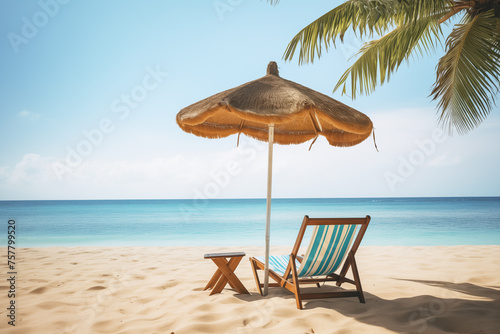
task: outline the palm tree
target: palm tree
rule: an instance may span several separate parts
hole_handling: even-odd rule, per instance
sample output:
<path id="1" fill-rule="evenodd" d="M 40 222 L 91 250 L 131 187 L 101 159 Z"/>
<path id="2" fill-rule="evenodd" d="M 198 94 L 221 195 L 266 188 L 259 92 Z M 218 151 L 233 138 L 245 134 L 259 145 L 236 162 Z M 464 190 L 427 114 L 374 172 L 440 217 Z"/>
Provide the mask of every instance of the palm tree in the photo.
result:
<path id="1" fill-rule="evenodd" d="M 299 63 L 310 62 L 321 56 L 322 49 L 328 50 L 331 45 L 335 46 L 337 36 L 342 43 L 344 35 L 350 27 L 360 38 L 366 37 L 383 36 L 363 44 L 353 65 L 347 69 L 335 86 L 334 91 L 342 87 L 342 93 L 346 94 L 348 81 L 350 77 L 351 95 L 353 99 L 358 94 L 370 94 L 377 85 L 389 81 L 390 75 L 397 70 L 401 63 L 413 56 L 434 52 L 441 43 L 443 36 L 441 25 L 454 16 L 461 15 L 461 19 L 446 39 L 446 53 L 441 57 L 437 66 L 437 77 L 430 95 L 434 100 L 438 100 L 439 122 L 452 134 L 454 129 L 461 135 L 478 126 L 487 117 L 495 103 L 495 98 L 499 91 L 500 63 L 500 0 L 349 0 L 330 11 L 301 30 L 288 45 L 284 55 L 285 60 L 291 60 L 299 44 Z"/>

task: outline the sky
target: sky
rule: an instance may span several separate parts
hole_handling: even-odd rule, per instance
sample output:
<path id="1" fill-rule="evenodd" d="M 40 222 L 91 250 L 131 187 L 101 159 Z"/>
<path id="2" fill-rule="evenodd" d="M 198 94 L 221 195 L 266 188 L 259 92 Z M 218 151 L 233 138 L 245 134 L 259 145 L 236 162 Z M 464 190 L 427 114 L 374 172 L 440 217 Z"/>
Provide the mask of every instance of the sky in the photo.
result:
<path id="1" fill-rule="evenodd" d="M 264 76 L 269 61 L 277 61 L 281 76 L 328 95 L 368 115 L 374 123 L 377 151 L 372 137 L 352 148 L 331 147 L 321 136 L 309 151 L 309 144 L 274 146 L 273 198 L 288 198 L 492 196 L 500 196 L 500 111 L 497 106 L 479 128 L 463 136 L 445 134 L 439 126 L 435 102 L 429 97 L 435 77 L 435 67 L 444 50 L 439 47 L 434 55 L 421 56 L 402 66 L 390 80 L 370 95 L 352 98 L 332 90 L 338 79 L 353 62 L 362 42 L 352 34 L 313 63 L 299 66 L 297 57 L 286 63 L 282 57 L 288 43 L 303 27 L 342 2 L 283 0 L 276 6 L 257 0 L 164 1 L 156 0 L 132 1 L 6 0 L 0 2 L 0 200 L 131 199 L 264 198 L 266 194 L 267 144 L 242 136 L 238 148 L 236 135 L 221 139 L 206 139 L 183 132 L 175 123 L 175 116 L 182 108 L 216 93 Z"/>

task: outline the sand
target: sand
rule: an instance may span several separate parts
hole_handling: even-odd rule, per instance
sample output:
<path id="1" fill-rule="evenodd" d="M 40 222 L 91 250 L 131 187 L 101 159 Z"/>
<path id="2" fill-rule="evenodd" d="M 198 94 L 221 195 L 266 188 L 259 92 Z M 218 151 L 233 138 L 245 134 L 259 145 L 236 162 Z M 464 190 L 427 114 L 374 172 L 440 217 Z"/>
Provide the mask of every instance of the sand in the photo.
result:
<path id="1" fill-rule="evenodd" d="M 282 288 L 271 288 L 268 297 L 261 297 L 256 291 L 248 257 L 262 254 L 262 247 L 219 248 L 215 247 L 124 247 L 24 248 L 16 250 L 15 299 L 7 297 L 10 288 L 8 270 L 4 264 L 0 289 L 0 333 L 176 333 L 437 333 L 500 334 L 500 246 L 404 247 L 360 247 L 357 260 L 367 304 L 362 304 L 355 298 L 309 300 L 304 302 L 305 310 L 297 310 L 293 294 Z M 236 272 L 251 294 L 240 295 L 230 288 L 223 289 L 223 293 L 211 296 L 203 289 L 216 268 L 212 261 L 203 259 L 203 254 L 224 251 L 244 251 L 248 256 L 242 260 Z M 15 327 L 8 324 L 8 307 L 11 300 L 16 300 Z M 272 254 L 287 253 L 290 247 L 273 247 Z M 0 261 L 5 264 L 7 260 L 5 247 Z"/>

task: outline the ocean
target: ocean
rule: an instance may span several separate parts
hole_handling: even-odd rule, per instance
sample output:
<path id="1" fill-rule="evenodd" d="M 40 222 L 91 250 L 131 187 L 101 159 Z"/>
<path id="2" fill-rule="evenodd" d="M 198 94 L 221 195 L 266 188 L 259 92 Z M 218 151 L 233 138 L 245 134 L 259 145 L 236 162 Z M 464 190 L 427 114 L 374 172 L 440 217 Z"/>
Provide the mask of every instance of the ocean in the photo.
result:
<path id="1" fill-rule="evenodd" d="M 16 225 L 15 247 L 75 246 L 225 246 L 264 245 L 266 199 L 216 199 L 212 200 L 87 200 L 49 201 L 0 201 L 0 212 L 4 233 L 0 234 L 0 246 L 6 246 L 8 242 L 7 225 Z M 271 218 L 271 245 L 293 245 L 304 215 L 312 217 L 363 217 L 369 214 L 372 219 L 361 245 L 401 245 L 405 246 L 458 245 L 500 245 L 500 197 L 459 197 L 453 198 L 360 198 L 338 199 L 273 199 Z"/>

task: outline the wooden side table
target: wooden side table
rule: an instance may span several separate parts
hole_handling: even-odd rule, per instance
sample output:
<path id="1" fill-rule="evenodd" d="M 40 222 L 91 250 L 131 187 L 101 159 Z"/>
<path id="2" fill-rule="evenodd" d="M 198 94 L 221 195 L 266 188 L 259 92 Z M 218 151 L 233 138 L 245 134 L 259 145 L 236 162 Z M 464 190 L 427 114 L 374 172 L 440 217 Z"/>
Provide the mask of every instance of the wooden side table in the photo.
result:
<path id="1" fill-rule="evenodd" d="M 221 253 L 205 254 L 203 259 L 211 259 L 216 264 L 218 268 L 204 289 L 205 290 L 212 288 L 210 295 L 220 293 L 227 283 L 240 294 L 249 294 L 249 293 L 234 272 L 241 260 L 246 254 L 243 252 L 233 252 L 231 253 Z"/>

